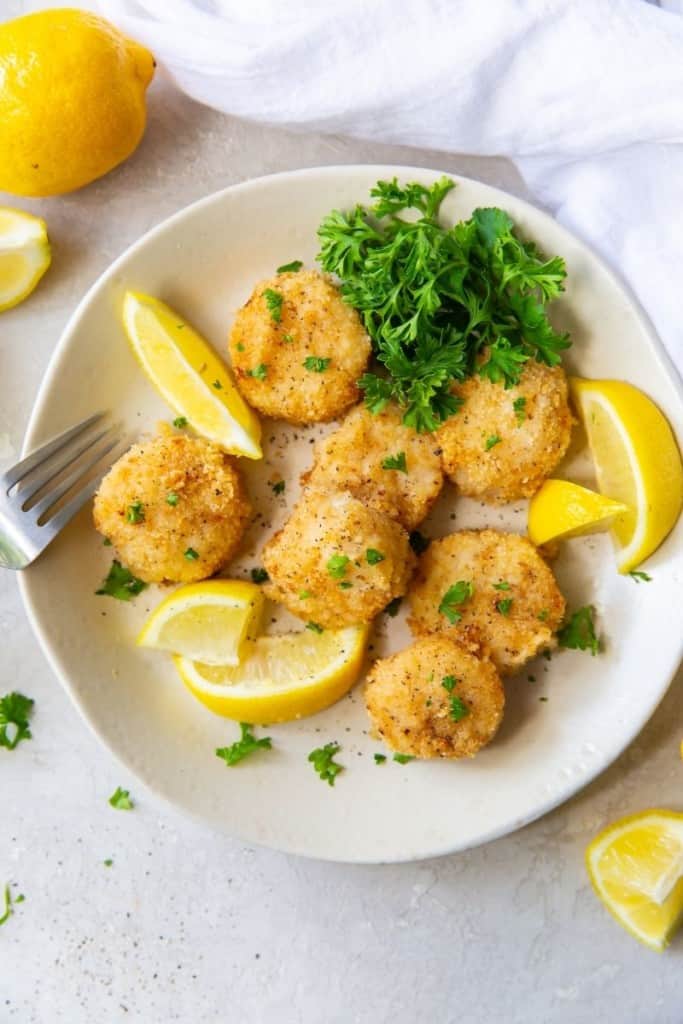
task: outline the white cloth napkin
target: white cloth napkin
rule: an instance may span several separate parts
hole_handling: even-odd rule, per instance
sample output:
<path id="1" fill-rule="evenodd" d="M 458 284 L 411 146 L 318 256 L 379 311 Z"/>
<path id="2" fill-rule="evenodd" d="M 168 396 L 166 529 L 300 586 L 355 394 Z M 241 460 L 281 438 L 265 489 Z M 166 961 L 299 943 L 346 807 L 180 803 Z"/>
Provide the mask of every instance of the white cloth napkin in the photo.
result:
<path id="1" fill-rule="evenodd" d="M 203 103 L 249 120 L 463 153 L 507 156 L 517 164 L 532 193 L 569 227 L 594 245 L 628 280 L 649 313 L 679 367 L 683 368 L 683 318 L 677 307 L 683 271 L 683 17 L 683 0 L 662 0 L 661 6 L 641 0 L 288 0 L 98 0 L 101 12 L 154 51 L 183 90 Z"/>

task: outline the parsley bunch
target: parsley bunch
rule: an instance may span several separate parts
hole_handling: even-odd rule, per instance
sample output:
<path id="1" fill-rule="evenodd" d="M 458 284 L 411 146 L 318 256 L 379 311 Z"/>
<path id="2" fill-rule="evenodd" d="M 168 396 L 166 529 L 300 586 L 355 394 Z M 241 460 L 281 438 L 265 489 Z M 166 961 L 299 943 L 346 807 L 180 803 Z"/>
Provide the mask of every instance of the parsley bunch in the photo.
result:
<path id="1" fill-rule="evenodd" d="M 550 366 L 560 363 L 560 352 L 569 346 L 568 336 L 555 332 L 548 320 L 544 306 L 562 291 L 566 270 L 561 257 L 545 258 L 534 244 L 516 236 L 511 218 L 499 208 L 477 208 L 469 219 L 447 228 L 437 220 L 442 201 L 456 184 L 445 176 L 428 188 L 416 182 L 400 186 L 397 181 L 379 181 L 370 194 L 377 201 L 370 208 L 359 205 L 348 214 L 332 210 L 317 229 L 322 248 L 317 258 L 325 270 L 339 276 L 344 300 L 357 309 L 371 338 L 376 358 L 387 374 L 366 373 L 359 382 L 371 411 L 378 412 L 393 398 L 404 408 L 404 422 L 419 431 L 430 431 L 458 409 L 459 401 L 451 392 L 451 383 L 477 373 L 508 387 L 517 383 L 524 363 L 531 357 Z M 407 210 L 418 211 L 417 219 L 405 219 L 398 215 Z"/>

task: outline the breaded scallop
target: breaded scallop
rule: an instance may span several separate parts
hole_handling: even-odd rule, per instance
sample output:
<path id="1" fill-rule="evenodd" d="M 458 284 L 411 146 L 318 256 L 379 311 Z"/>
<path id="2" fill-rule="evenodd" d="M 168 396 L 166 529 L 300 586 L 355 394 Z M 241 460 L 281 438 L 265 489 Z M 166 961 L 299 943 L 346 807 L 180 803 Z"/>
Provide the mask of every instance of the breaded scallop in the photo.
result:
<path id="1" fill-rule="evenodd" d="M 238 385 L 247 401 L 265 415 L 297 424 L 334 420 L 359 398 L 357 381 L 365 369 L 370 355 L 371 345 L 357 312 L 345 303 L 330 279 L 313 270 L 282 273 L 257 285 L 248 301 L 238 312 L 230 334 L 229 349 Z"/>
<path id="2" fill-rule="evenodd" d="M 212 442 L 183 435 L 161 435 L 147 442 L 136 444 L 117 461 L 102 481 L 94 502 L 95 527 L 112 542 L 123 562 L 134 574 L 147 582 L 192 582 L 211 576 L 235 554 L 252 513 L 243 483 L 235 461 Z"/>
<path id="3" fill-rule="evenodd" d="M 417 434 L 413 428 L 404 426 L 400 409 L 393 404 L 374 416 L 365 405 L 359 405 L 348 414 L 338 429 L 319 443 L 315 448 L 313 466 L 301 480 L 321 489 L 346 490 L 369 506 L 398 520 L 408 530 L 414 529 L 428 514 L 443 487 L 443 475 L 438 447 L 432 434 Z M 382 464 L 385 459 L 399 456 L 403 453 L 406 469 L 387 469 Z"/>
<path id="4" fill-rule="evenodd" d="M 285 525 L 266 545 L 263 552 L 263 563 L 271 578 L 265 589 L 270 598 L 283 604 L 298 617 L 322 627 L 337 628 L 369 621 L 406 590 L 415 562 L 406 531 L 395 521 L 364 505 L 347 492 L 324 493 L 307 489 Z"/>
<path id="5" fill-rule="evenodd" d="M 472 757 L 493 738 L 502 720 L 505 701 L 504 691 L 499 675 L 488 658 L 479 658 L 444 634 L 421 639 L 398 653 L 375 662 L 368 676 L 364 692 L 367 709 L 375 729 L 392 750 L 422 758 L 457 758 Z"/>
<path id="6" fill-rule="evenodd" d="M 565 454 L 570 441 L 572 418 L 569 406 L 566 375 L 561 367 L 550 367 L 530 359 L 524 367 L 519 384 L 508 389 L 485 378 L 475 375 L 452 389 L 464 402 L 463 407 L 438 430 L 436 437 L 441 448 L 444 471 L 464 495 L 478 497 L 488 502 L 502 503 L 532 496 Z"/>
<path id="7" fill-rule="evenodd" d="M 556 646 L 555 633 L 564 618 L 565 603 L 552 572 L 532 543 L 527 538 L 486 528 L 480 531 L 460 531 L 434 541 L 420 559 L 411 592 L 409 624 L 417 636 L 444 631 L 470 648 L 477 646 L 490 657 L 501 675 L 514 673 L 539 652 Z"/>

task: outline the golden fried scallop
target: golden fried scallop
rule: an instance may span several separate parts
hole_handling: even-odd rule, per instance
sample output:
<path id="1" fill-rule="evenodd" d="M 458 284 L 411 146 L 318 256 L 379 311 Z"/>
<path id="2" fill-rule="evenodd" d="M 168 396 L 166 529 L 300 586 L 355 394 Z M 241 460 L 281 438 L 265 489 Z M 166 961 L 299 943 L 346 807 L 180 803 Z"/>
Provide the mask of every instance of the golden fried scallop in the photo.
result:
<path id="1" fill-rule="evenodd" d="M 191 582 L 211 576 L 235 554 L 250 518 L 252 511 L 235 461 L 212 442 L 183 435 L 162 435 L 133 447 L 118 460 L 104 478 L 95 497 L 94 520 L 96 528 L 112 542 L 123 562 L 134 574 L 147 582 Z"/>
<path id="2" fill-rule="evenodd" d="M 247 302 L 237 313 L 229 338 L 229 349 L 238 385 L 248 403 L 266 415 L 297 424 L 334 420 L 359 398 L 357 381 L 365 369 L 370 355 L 371 345 L 357 312 L 344 303 L 338 290 L 327 277 L 310 270 L 283 273 L 258 284 Z"/>
<path id="3" fill-rule="evenodd" d="M 422 758 L 455 758 L 472 757 L 493 738 L 502 720 L 505 701 L 504 692 L 500 677 L 489 659 L 477 657 L 445 634 L 422 638 L 398 653 L 375 662 L 368 676 L 364 693 L 367 709 L 375 730 L 392 750 Z"/>
<path id="4" fill-rule="evenodd" d="M 532 496 L 565 454 L 570 441 L 572 418 L 569 406 L 566 375 L 561 367 L 550 367 L 530 359 L 524 367 L 519 384 L 508 389 L 483 377 L 474 376 L 452 389 L 463 401 L 463 407 L 445 422 L 436 435 L 441 448 L 444 471 L 463 494 L 481 498 L 487 502 L 502 503 Z"/>
<path id="5" fill-rule="evenodd" d="M 270 598 L 283 604 L 300 618 L 326 628 L 337 628 L 369 621 L 406 590 L 415 562 L 406 531 L 395 521 L 364 505 L 347 492 L 324 493 L 307 489 L 285 525 L 266 545 L 263 552 L 263 563 L 271 578 L 265 589 Z"/>
<path id="6" fill-rule="evenodd" d="M 512 674 L 541 651 L 556 646 L 555 633 L 564 618 L 565 602 L 551 570 L 529 540 L 515 534 L 486 530 L 456 532 L 432 543 L 420 559 L 410 595 L 410 615 L 408 620 L 413 632 L 419 635 L 444 632 L 470 647 L 477 645 L 488 654 L 501 675 Z"/>
<path id="7" fill-rule="evenodd" d="M 443 487 L 443 475 L 438 447 L 432 434 L 417 434 L 414 429 L 403 424 L 401 410 L 393 404 L 374 416 L 365 405 L 360 405 L 349 412 L 340 427 L 315 447 L 313 466 L 301 480 L 321 489 L 347 490 L 364 503 L 396 519 L 409 530 L 414 529 L 428 514 Z M 397 460 L 403 468 L 387 468 L 383 463 L 387 458 Z"/>

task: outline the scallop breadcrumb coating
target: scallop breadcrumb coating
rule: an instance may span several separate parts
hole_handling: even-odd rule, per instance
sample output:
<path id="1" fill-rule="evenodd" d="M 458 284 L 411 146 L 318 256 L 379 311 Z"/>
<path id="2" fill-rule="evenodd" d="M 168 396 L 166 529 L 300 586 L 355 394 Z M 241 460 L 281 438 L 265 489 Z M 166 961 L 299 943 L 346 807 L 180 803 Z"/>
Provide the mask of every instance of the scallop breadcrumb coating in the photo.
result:
<path id="1" fill-rule="evenodd" d="M 518 385 L 508 388 L 476 375 L 453 388 L 454 393 L 464 400 L 462 408 L 445 422 L 435 435 L 441 448 L 444 471 L 464 495 L 479 497 L 488 502 L 502 503 L 532 496 L 565 454 L 570 442 L 572 418 L 569 406 L 566 375 L 560 366 L 550 367 L 530 359 L 524 366 Z"/>
<path id="2" fill-rule="evenodd" d="M 445 634 L 422 638 L 398 653 L 375 662 L 367 678 L 364 694 L 368 712 L 375 729 L 392 750 L 422 758 L 455 758 L 472 757 L 493 738 L 502 720 L 505 701 L 504 690 L 498 673 L 488 658 L 478 658 Z"/>
<path id="3" fill-rule="evenodd" d="M 263 563 L 271 579 L 264 589 L 270 598 L 283 604 L 294 614 L 321 627 L 339 628 L 369 621 L 406 590 L 415 562 L 406 531 L 397 523 L 344 492 L 326 493 L 308 490 L 294 509 L 287 523 L 266 545 L 263 551 Z"/>
<path id="4" fill-rule="evenodd" d="M 162 435 L 133 447 L 118 460 L 104 478 L 95 497 L 94 520 L 96 528 L 110 540 L 129 569 L 146 582 L 192 582 L 211 576 L 235 554 L 252 513 L 243 483 L 235 461 L 212 442 L 183 435 Z"/>
<path id="5" fill-rule="evenodd" d="M 296 424 L 334 420 L 359 398 L 357 380 L 365 370 L 372 346 L 356 311 L 344 303 L 338 290 L 327 277 L 313 270 L 282 273 L 257 285 L 247 303 L 238 311 L 230 334 L 229 351 L 240 391 L 251 405 L 266 415 Z"/>
<path id="6" fill-rule="evenodd" d="M 444 631 L 469 646 L 477 645 L 489 655 L 500 674 L 513 674 L 542 650 L 556 647 L 555 634 L 564 616 L 565 602 L 551 570 L 529 539 L 513 534 L 487 529 L 479 531 L 460 531 L 434 541 L 420 559 L 411 592 L 409 624 L 414 633 L 422 635 Z"/>
<path id="7" fill-rule="evenodd" d="M 432 434 L 420 434 L 403 424 L 400 409 L 394 403 L 378 414 L 374 414 L 363 404 L 350 411 L 339 428 L 319 443 L 315 448 L 313 466 L 301 480 L 321 489 L 346 490 L 371 507 L 396 519 L 408 530 L 414 529 L 429 513 L 443 486 L 443 476 L 438 447 Z M 381 464 L 386 457 L 405 455 L 405 470 L 384 468 Z"/>

